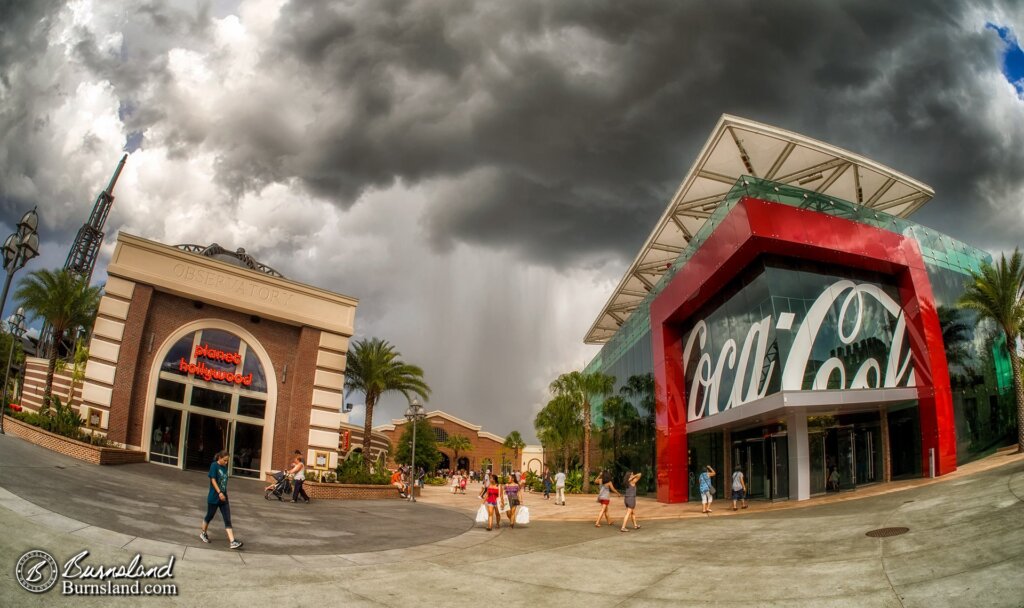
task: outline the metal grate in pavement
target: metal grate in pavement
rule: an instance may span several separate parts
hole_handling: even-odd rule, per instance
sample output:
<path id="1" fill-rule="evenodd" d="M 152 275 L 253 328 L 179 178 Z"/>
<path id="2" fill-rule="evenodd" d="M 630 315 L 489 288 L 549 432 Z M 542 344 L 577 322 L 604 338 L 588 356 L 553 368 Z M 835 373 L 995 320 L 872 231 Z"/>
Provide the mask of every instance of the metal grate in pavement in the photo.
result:
<path id="1" fill-rule="evenodd" d="M 904 527 L 888 527 L 872 530 L 866 533 L 866 536 L 876 538 L 883 538 L 901 535 L 908 532 L 910 528 Z"/>

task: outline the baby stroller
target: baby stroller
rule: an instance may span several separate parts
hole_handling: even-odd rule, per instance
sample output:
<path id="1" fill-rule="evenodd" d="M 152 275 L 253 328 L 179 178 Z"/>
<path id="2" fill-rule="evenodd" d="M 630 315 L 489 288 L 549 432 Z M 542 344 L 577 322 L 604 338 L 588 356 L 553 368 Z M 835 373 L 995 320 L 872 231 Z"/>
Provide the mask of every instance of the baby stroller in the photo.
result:
<path id="1" fill-rule="evenodd" d="M 291 494 L 291 486 L 289 476 L 283 472 L 279 472 L 272 474 L 275 481 L 273 485 L 268 487 L 265 491 L 264 499 L 269 500 L 271 495 L 276 496 L 279 501 L 283 501 L 283 494 L 287 493 Z"/>

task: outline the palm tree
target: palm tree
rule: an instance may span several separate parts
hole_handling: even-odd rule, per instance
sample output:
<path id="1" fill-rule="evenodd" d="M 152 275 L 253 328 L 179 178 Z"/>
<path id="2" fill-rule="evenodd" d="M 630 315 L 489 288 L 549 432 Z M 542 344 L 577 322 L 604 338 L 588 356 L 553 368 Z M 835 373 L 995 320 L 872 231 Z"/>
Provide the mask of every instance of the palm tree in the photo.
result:
<path id="1" fill-rule="evenodd" d="M 58 348 L 67 333 L 91 325 L 95 317 L 101 294 L 101 288 L 97 286 L 90 287 L 86 279 L 68 270 L 48 270 L 44 269 L 33 272 L 22 281 L 15 293 L 15 298 L 30 314 L 33 319 L 43 318 L 51 327 L 51 349 L 42 406 L 48 407 L 51 399 L 53 379 L 57 361 Z"/>
<path id="2" fill-rule="evenodd" d="M 611 396 L 602 403 L 602 411 L 606 426 L 611 426 L 611 439 L 614 465 L 618 467 L 619 459 L 619 449 L 622 431 L 631 421 L 637 418 L 637 411 L 630 402 L 620 396 Z"/>
<path id="3" fill-rule="evenodd" d="M 1002 255 L 997 265 L 983 263 L 979 272 L 972 272 L 972 280 L 958 302 L 960 307 L 978 312 L 981 317 L 992 319 L 1004 333 L 1010 359 L 1017 407 L 1018 442 L 1018 452 L 1024 452 L 1024 387 L 1022 383 L 1020 363 L 1017 353 L 1017 340 L 1024 327 L 1024 258 L 1017 247 L 1009 261 Z"/>
<path id="4" fill-rule="evenodd" d="M 519 454 L 521 449 L 525 447 L 525 443 L 517 430 L 514 430 L 507 436 L 503 444 L 504 447 L 513 451 L 513 462 L 515 465 L 515 469 L 518 471 L 520 462 Z"/>
<path id="5" fill-rule="evenodd" d="M 472 449 L 472 444 L 469 438 L 468 438 L 463 435 L 452 435 L 440 445 L 453 451 L 454 457 L 453 459 L 454 463 L 453 469 L 458 469 L 459 454 L 467 452 Z"/>
<path id="6" fill-rule="evenodd" d="M 345 376 L 345 384 L 347 391 L 355 390 L 363 393 L 365 397 L 365 414 L 364 429 L 362 441 L 363 451 L 369 456 L 370 450 L 373 413 L 374 406 L 382 395 L 389 392 L 400 392 L 408 399 L 415 395 L 427 400 L 432 389 L 423 381 L 423 371 L 420 367 L 400 361 L 401 354 L 387 341 L 377 338 L 358 340 L 348 355 Z M 363 459 L 368 465 L 372 458 Z"/>
<path id="7" fill-rule="evenodd" d="M 590 482 L 591 407 L 591 403 L 594 398 L 603 398 L 611 395 L 614 389 L 615 377 L 598 372 L 589 373 L 575 371 L 560 375 L 549 387 L 553 394 L 565 396 L 573 400 L 577 407 L 582 410 L 583 426 L 583 491 L 588 493 Z"/>
<path id="8" fill-rule="evenodd" d="M 547 452 L 561 455 L 562 460 L 561 465 L 563 470 L 569 470 L 569 454 L 575 448 L 579 438 L 581 426 L 581 412 L 573 400 L 566 396 L 556 396 L 536 415 L 534 425 L 539 439 Z"/>

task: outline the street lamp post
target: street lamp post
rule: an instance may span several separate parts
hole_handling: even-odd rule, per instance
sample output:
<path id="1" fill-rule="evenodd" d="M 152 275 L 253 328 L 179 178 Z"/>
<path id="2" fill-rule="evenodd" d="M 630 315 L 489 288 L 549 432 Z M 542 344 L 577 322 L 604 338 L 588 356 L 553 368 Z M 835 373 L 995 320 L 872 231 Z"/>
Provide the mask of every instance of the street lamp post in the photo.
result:
<path id="1" fill-rule="evenodd" d="M 410 466 L 410 476 L 412 483 L 410 490 L 409 500 L 415 503 L 416 476 L 415 457 L 417 422 L 424 417 L 423 409 L 416 398 L 414 396 L 405 414 L 406 419 L 410 421 L 413 433 L 412 438 L 411 463 Z"/>
<path id="2" fill-rule="evenodd" d="M 8 403 L 8 387 L 10 367 L 13 358 L 15 341 L 21 339 L 24 335 L 26 331 L 24 309 L 19 307 L 18 309 L 7 322 L 8 329 L 11 336 L 11 345 L 5 372 L 5 378 L 3 388 L 3 398 L 2 407 L 0 411 L 5 414 Z M 3 415 L 0 415 L 0 435 L 5 434 L 4 427 Z"/>
<path id="3" fill-rule="evenodd" d="M 38 215 L 34 207 L 30 212 L 25 213 L 17 225 L 17 230 L 6 239 L 3 245 L 3 264 L 7 274 L 0 301 L 0 313 L 3 310 L 12 280 L 15 272 L 23 267 L 31 259 L 39 255 L 39 240 L 37 232 L 38 222 Z"/>

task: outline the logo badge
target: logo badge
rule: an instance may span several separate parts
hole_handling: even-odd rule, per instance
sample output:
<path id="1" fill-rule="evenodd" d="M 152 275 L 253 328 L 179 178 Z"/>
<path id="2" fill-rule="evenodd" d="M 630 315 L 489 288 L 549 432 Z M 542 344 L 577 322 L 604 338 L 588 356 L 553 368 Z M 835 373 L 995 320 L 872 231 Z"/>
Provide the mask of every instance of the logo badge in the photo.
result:
<path id="1" fill-rule="evenodd" d="M 54 558 L 46 552 L 41 550 L 30 550 L 21 556 L 16 565 L 15 572 L 17 580 L 22 587 L 31 593 L 43 593 L 51 589 L 56 583 L 58 576 L 58 565 Z"/>

